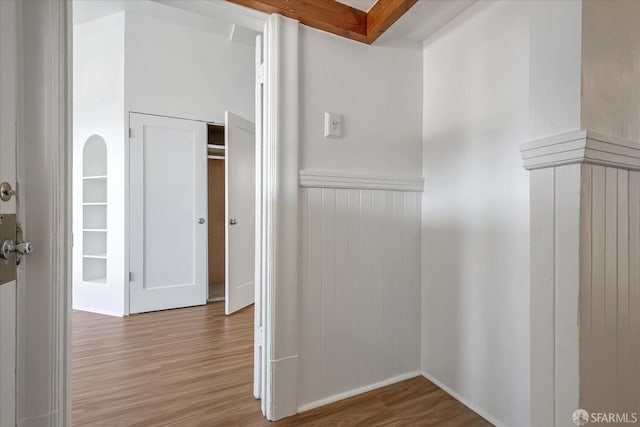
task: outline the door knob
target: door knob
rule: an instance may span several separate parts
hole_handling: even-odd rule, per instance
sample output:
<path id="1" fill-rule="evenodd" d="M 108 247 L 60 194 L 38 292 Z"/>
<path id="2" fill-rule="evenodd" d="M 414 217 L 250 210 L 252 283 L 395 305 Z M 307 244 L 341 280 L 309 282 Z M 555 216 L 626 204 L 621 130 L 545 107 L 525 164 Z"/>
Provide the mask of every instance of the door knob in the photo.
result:
<path id="1" fill-rule="evenodd" d="M 199 218 L 198 220 L 198 224 L 203 224 L 205 223 L 205 219 L 203 218 Z"/>
<path id="2" fill-rule="evenodd" d="M 31 242 L 21 242 L 17 243 L 10 239 L 4 239 L 0 244 L 0 258 L 5 260 L 9 260 L 12 254 L 15 253 L 21 255 L 30 255 L 33 251 L 33 246 Z"/>
<path id="3" fill-rule="evenodd" d="M 230 221 L 230 225 L 236 225 L 237 223 L 237 219 L 235 218 L 231 218 Z"/>
<path id="4" fill-rule="evenodd" d="M 5 201 L 10 201 L 12 197 L 16 195 L 16 191 L 13 190 L 11 184 L 7 182 L 2 182 L 0 185 L 0 200 Z"/>

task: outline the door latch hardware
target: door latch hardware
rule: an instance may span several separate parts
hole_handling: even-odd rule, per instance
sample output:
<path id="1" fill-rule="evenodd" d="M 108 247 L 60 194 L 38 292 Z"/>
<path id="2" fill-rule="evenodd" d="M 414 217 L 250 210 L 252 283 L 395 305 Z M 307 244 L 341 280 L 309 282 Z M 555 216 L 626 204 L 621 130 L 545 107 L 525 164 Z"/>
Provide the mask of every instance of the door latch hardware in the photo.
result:
<path id="1" fill-rule="evenodd" d="M 16 280 L 16 271 L 23 255 L 30 255 L 33 251 L 33 246 L 31 242 L 23 241 L 22 230 L 16 223 L 16 214 L 0 214 L 0 285 Z"/>
<path id="2" fill-rule="evenodd" d="M 229 223 L 231 224 L 229 225 L 236 225 L 237 223 L 237 219 L 235 218 L 231 218 Z"/>
<path id="3" fill-rule="evenodd" d="M 12 197 L 16 195 L 16 191 L 13 190 L 11 184 L 7 182 L 2 182 L 0 185 L 0 200 L 5 201 L 5 202 L 10 201 Z"/>
<path id="4" fill-rule="evenodd" d="M 23 256 L 31 254 L 33 251 L 33 246 L 31 242 L 27 241 L 23 241 L 23 232 L 21 227 L 18 224 L 16 227 L 16 265 L 20 265 Z"/>
<path id="5" fill-rule="evenodd" d="M 4 246 L 12 246 L 8 243 L 12 243 L 16 233 L 16 214 L 0 214 L 0 238 L 1 246 L 0 250 L 7 253 L 7 259 L 0 257 L 0 285 L 2 285 L 16 280 L 16 262 L 14 252 L 10 251 L 10 248 Z M 4 243 L 9 240 L 11 242 Z"/>

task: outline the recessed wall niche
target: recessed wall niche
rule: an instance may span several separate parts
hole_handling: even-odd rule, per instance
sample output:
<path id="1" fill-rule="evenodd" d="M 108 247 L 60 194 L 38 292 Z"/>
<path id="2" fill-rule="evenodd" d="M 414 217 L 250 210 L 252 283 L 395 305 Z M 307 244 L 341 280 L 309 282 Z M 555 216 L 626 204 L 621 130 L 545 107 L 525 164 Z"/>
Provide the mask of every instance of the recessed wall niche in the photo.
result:
<path id="1" fill-rule="evenodd" d="M 107 262 L 107 147 L 105 140 L 100 135 L 93 135 L 85 142 L 83 150 L 82 200 L 83 206 L 82 215 L 83 233 L 82 272 L 83 281 L 101 284 L 106 284 Z"/>

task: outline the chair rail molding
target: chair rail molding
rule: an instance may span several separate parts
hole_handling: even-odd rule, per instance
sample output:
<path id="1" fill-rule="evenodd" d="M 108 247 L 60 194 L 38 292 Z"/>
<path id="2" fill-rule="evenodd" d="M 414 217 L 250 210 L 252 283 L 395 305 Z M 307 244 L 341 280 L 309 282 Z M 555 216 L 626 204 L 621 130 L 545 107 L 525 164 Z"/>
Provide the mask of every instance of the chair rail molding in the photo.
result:
<path id="1" fill-rule="evenodd" d="M 521 150 L 524 167 L 528 170 L 579 163 L 586 163 L 635 170 L 640 170 L 640 144 L 622 139 L 586 130 L 580 130 L 553 136 L 529 142 L 522 145 Z"/>
<path id="2" fill-rule="evenodd" d="M 385 190 L 398 191 L 421 192 L 424 190 L 424 177 L 411 177 L 389 176 L 367 175 L 347 172 L 323 170 L 301 170 L 299 173 L 299 186 L 305 188 L 331 188 L 354 189 Z"/>
<path id="3" fill-rule="evenodd" d="M 640 305 L 640 268 L 635 261 L 640 257 L 640 144 L 587 130 L 579 130 L 526 143 L 521 146 L 523 166 L 530 171 L 530 306 L 531 348 L 537 350 L 531 353 L 531 425 L 570 426 L 572 413 L 579 407 L 591 412 L 610 412 L 631 413 L 637 411 L 640 401 L 636 391 L 640 386 L 640 370 L 635 362 L 640 358 L 640 313 L 631 309 Z"/>

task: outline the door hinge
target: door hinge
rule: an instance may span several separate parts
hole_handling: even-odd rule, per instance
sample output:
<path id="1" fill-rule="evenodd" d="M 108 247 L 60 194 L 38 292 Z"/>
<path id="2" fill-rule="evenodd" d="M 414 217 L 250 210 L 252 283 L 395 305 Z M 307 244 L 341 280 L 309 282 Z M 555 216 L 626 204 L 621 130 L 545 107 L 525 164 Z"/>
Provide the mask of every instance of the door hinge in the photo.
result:
<path id="1" fill-rule="evenodd" d="M 129 272 L 129 280 L 131 283 L 134 279 L 134 276 L 132 272 Z"/>
<path id="2" fill-rule="evenodd" d="M 261 347 L 265 346 L 264 345 L 264 333 L 262 325 L 257 328 L 257 342 L 256 344 Z"/>
<path id="3" fill-rule="evenodd" d="M 264 80 L 265 76 L 264 75 L 264 63 L 262 63 L 256 67 L 256 79 L 257 83 L 262 84 L 264 84 Z"/>
<path id="4" fill-rule="evenodd" d="M 128 134 L 129 138 L 133 137 L 133 129 L 131 128 L 128 129 Z"/>

